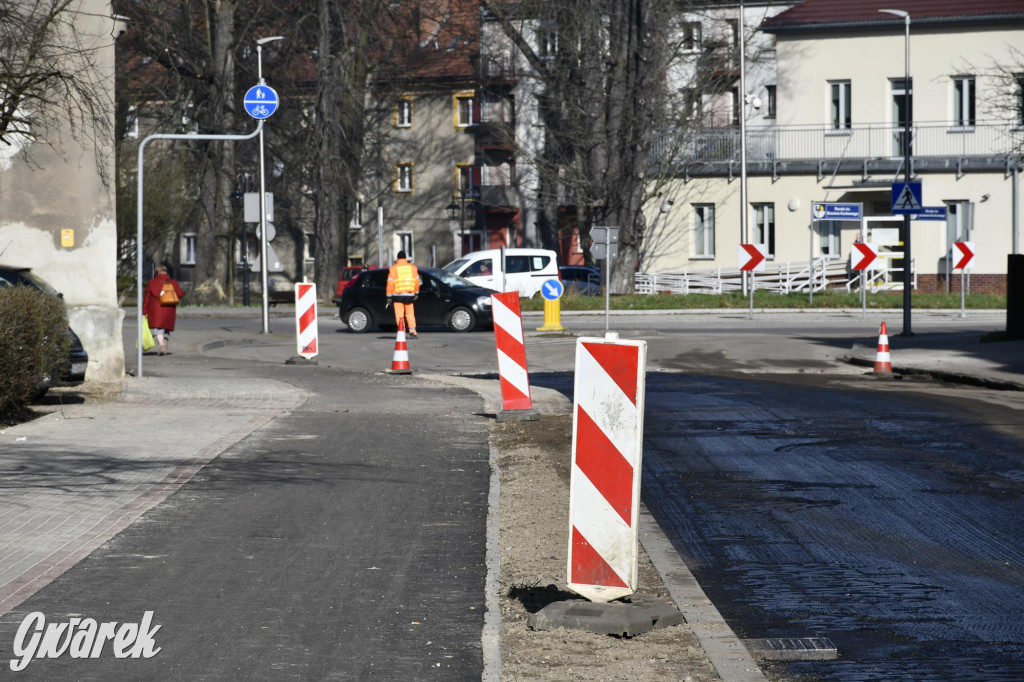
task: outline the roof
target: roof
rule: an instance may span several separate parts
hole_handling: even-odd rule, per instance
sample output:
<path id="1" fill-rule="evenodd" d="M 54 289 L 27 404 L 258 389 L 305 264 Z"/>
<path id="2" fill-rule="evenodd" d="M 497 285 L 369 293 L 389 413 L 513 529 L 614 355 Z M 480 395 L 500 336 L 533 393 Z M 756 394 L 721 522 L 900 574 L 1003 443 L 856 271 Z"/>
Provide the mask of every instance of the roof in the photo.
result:
<path id="1" fill-rule="evenodd" d="M 765 32 L 778 33 L 808 31 L 880 28 L 904 24 L 903 18 L 878 11 L 882 9 L 899 9 L 909 13 L 912 25 L 954 26 L 967 24 L 1024 23 L 1024 3 L 1019 0 L 975 0 L 968 2 L 961 0 L 807 0 L 763 22 L 760 28 Z"/>

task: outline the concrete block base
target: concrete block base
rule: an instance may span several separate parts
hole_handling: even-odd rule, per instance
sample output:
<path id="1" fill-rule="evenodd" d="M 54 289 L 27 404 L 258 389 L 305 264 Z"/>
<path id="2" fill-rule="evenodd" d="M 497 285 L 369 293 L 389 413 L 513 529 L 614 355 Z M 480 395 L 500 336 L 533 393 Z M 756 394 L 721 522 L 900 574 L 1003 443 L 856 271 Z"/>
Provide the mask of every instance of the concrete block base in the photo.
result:
<path id="1" fill-rule="evenodd" d="M 320 363 L 314 358 L 306 358 L 302 356 L 293 356 L 285 361 L 285 365 L 293 365 L 316 366 Z"/>
<path id="2" fill-rule="evenodd" d="M 631 603 L 614 602 L 610 603 L 593 603 L 583 600 L 572 600 L 553 603 L 528 617 L 528 626 L 535 630 L 553 630 L 559 628 L 588 631 L 601 634 L 632 637 L 657 628 L 668 627 L 684 623 L 683 615 L 677 609 L 666 602 L 642 599 Z"/>

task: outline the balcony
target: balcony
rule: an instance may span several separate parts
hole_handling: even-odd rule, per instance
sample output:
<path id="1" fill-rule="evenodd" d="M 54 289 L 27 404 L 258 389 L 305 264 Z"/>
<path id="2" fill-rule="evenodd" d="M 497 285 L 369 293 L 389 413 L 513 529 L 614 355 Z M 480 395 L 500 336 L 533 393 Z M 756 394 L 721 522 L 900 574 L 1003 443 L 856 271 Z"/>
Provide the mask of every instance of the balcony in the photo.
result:
<path id="1" fill-rule="evenodd" d="M 517 77 L 515 59 L 509 54 L 482 54 L 477 57 L 477 78 L 484 83 L 507 82 L 515 81 Z"/>
<path id="2" fill-rule="evenodd" d="M 782 126 L 747 131 L 747 162 L 788 162 L 803 161 L 900 159 L 903 155 L 901 144 L 904 126 L 889 124 L 868 124 L 840 130 L 818 126 Z M 1024 129 L 1005 123 L 982 123 L 969 127 L 958 127 L 948 123 L 917 123 L 911 126 L 911 151 L 915 159 L 948 159 L 959 160 L 1004 158 L 1024 146 Z M 720 164 L 740 161 L 739 128 L 704 128 L 679 134 L 656 134 L 652 145 L 651 160 L 653 164 Z"/>

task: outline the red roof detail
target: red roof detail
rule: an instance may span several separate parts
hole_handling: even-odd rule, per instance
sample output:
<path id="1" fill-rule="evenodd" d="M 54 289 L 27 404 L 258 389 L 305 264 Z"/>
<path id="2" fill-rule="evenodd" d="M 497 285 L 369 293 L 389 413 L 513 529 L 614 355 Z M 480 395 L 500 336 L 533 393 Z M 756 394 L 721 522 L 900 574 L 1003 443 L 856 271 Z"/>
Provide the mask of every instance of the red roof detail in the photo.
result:
<path id="1" fill-rule="evenodd" d="M 975 0 L 968 2 L 961 0 L 807 0 L 763 22 L 762 29 L 791 28 L 814 25 L 839 25 L 844 24 L 885 23 L 902 22 L 902 19 L 893 15 L 879 12 L 880 9 L 899 9 L 909 13 L 912 27 L 916 20 L 976 20 L 992 17 L 1016 16 L 1024 21 L 1024 4 L 1019 0 Z"/>

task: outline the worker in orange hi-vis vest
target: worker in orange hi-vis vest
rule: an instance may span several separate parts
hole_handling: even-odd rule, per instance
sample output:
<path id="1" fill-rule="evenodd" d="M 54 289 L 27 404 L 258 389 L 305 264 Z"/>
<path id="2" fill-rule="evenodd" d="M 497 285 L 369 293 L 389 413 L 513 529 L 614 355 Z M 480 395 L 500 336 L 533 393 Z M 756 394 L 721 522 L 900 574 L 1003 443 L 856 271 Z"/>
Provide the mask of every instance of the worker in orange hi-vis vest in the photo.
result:
<path id="1" fill-rule="evenodd" d="M 417 299 L 420 286 L 420 280 L 417 266 L 408 262 L 405 251 L 398 251 L 396 263 L 389 268 L 386 291 L 388 304 L 394 304 L 396 324 L 400 325 L 403 318 L 407 320 L 406 328 L 410 338 L 418 338 L 416 330 L 416 323 L 413 302 Z"/>

